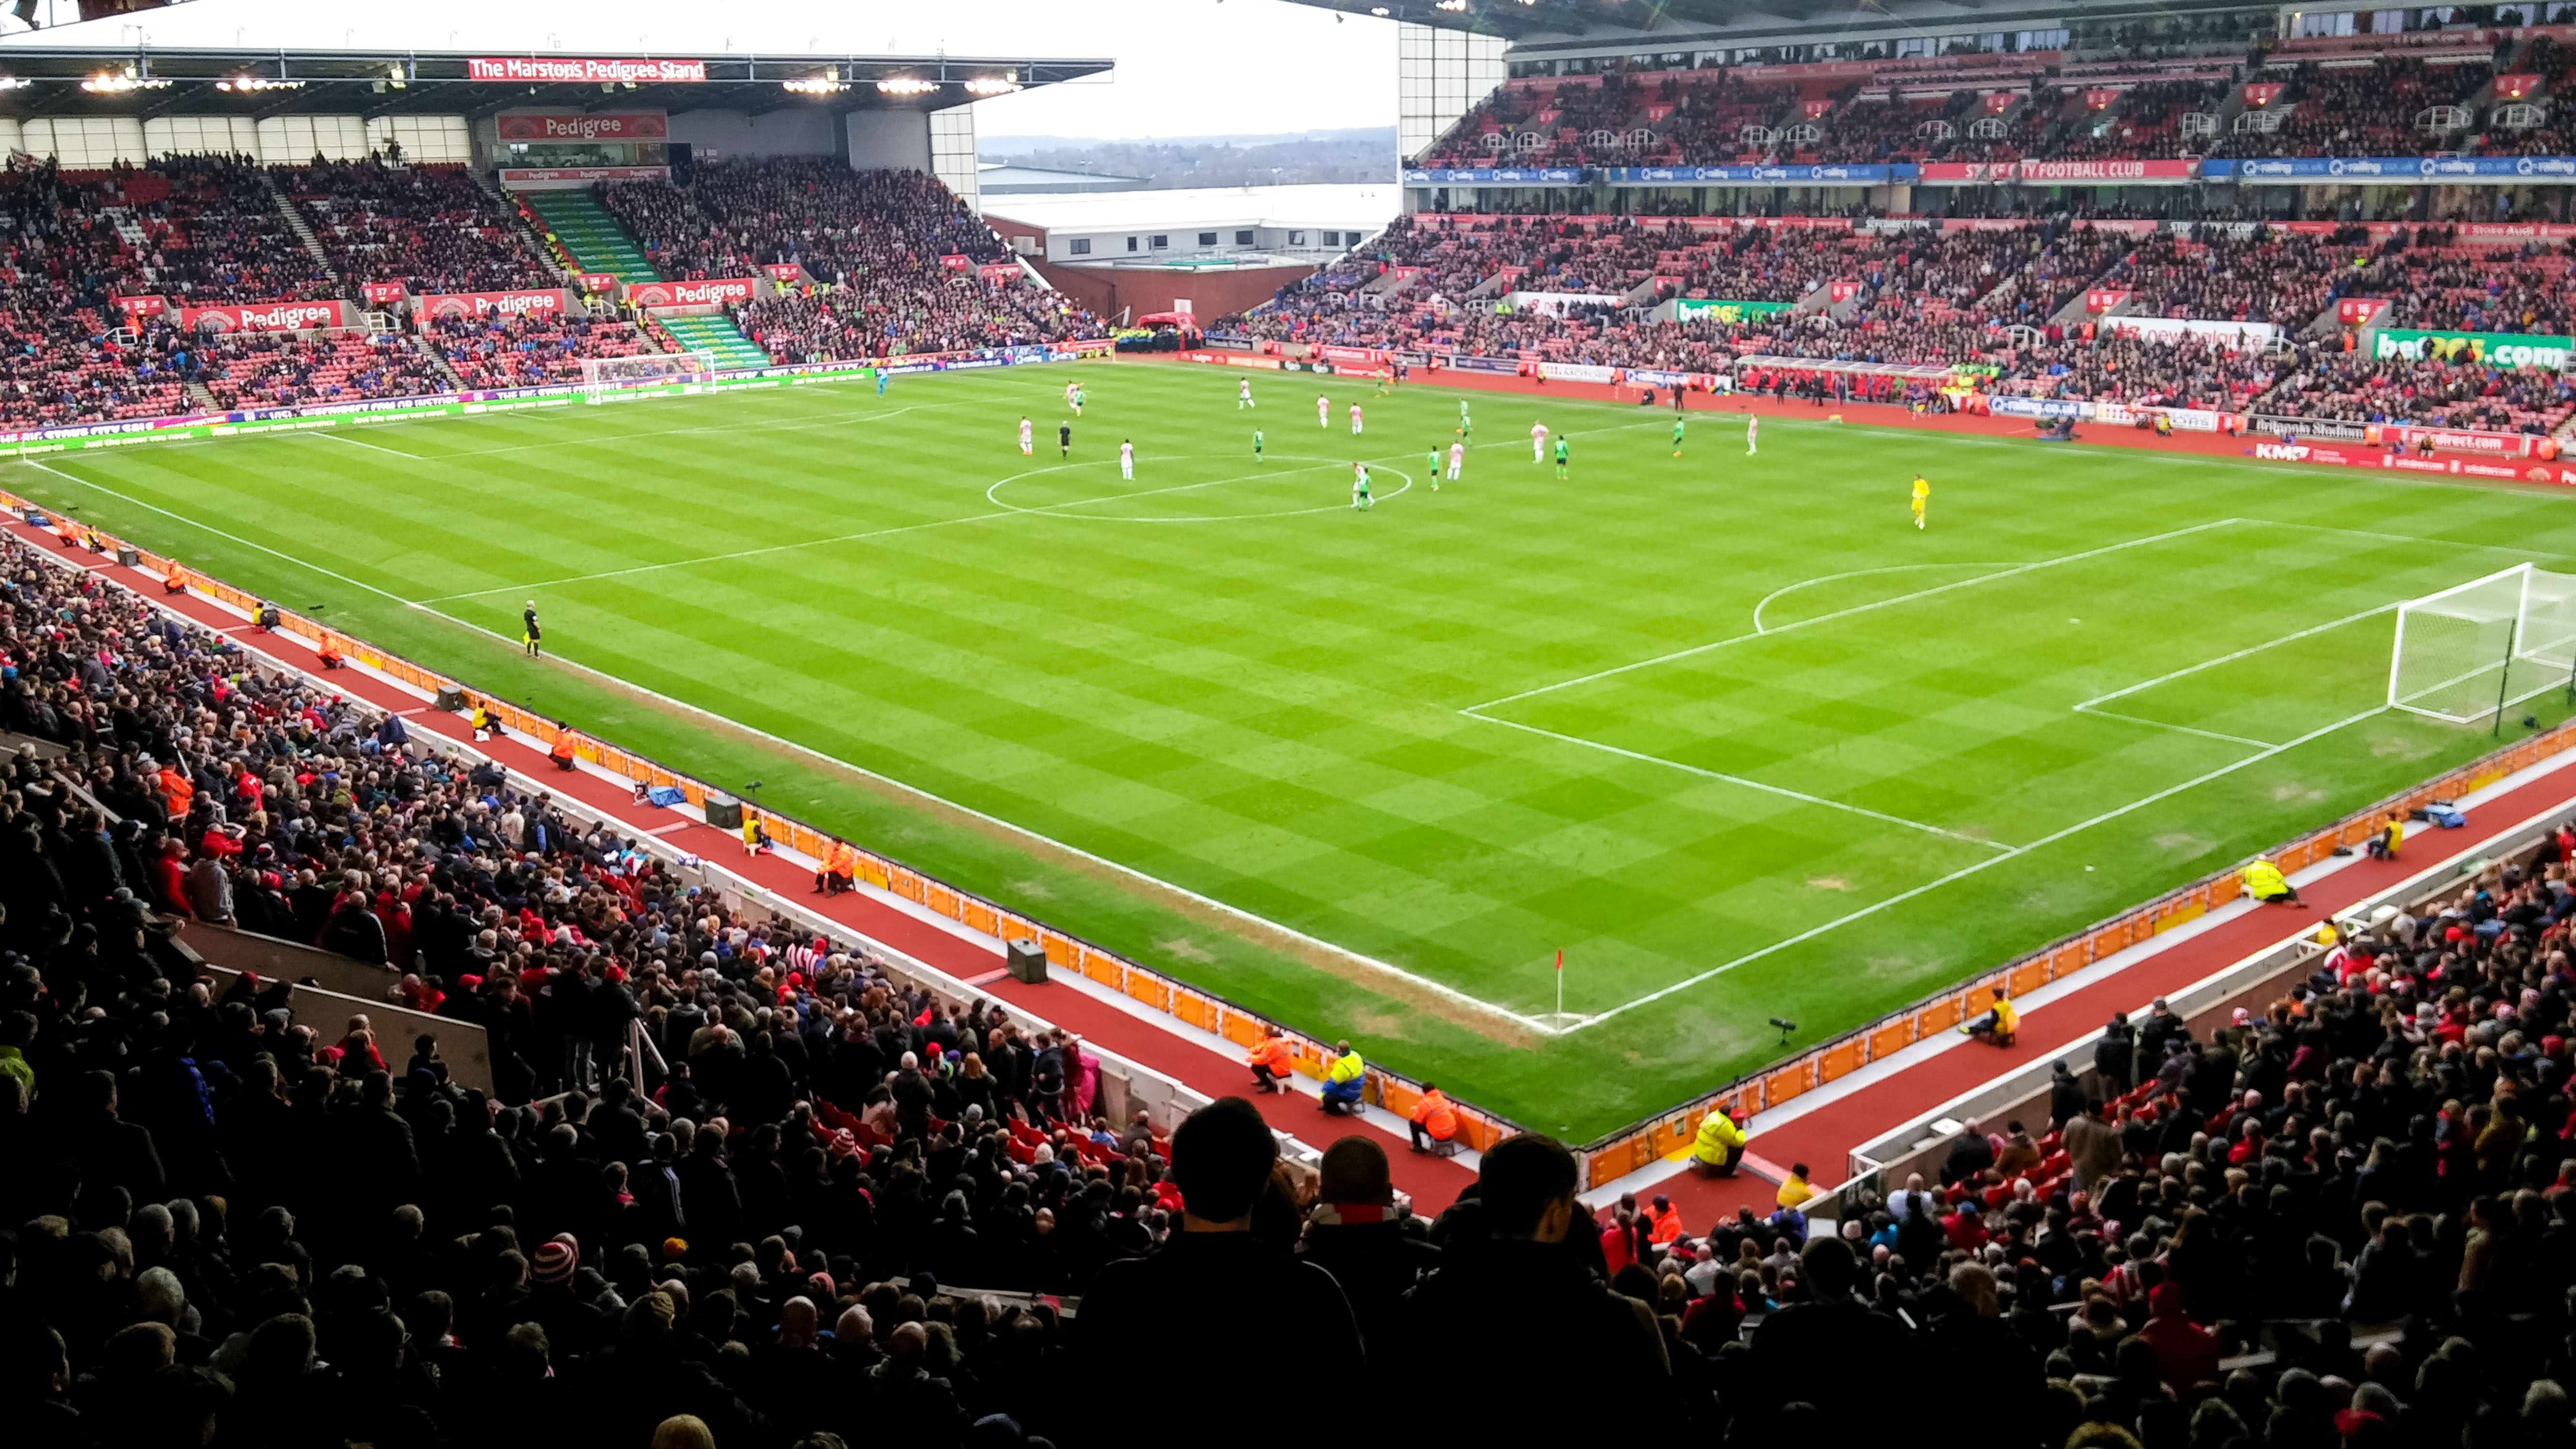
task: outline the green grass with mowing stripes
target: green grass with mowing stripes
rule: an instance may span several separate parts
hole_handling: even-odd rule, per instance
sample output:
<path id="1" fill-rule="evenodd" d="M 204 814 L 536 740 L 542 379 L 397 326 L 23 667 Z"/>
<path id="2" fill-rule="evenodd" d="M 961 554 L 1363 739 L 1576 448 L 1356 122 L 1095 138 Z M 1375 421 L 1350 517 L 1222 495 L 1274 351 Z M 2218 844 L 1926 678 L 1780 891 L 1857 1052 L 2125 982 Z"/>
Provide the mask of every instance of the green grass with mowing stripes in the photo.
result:
<path id="1" fill-rule="evenodd" d="M 1090 363 L 767 392 L 138 448 L 0 465 L 11 486 L 437 667 L 718 782 L 765 779 L 762 801 L 1446 1087 L 1533 1126 L 1586 1138 L 1724 1080 L 1776 1053 L 1775 1015 L 1811 1041 L 2479 753 L 2488 734 L 2383 711 L 2393 604 L 2526 560 L 2576 572 L 2576 507 L 2555 493 L 1776 419 L 1747 459 L 1740 417 L 1696 412 L 1677 460 L 1666 412 L 1471 392 L 1477 434 L 1462 481 L 1432 491 L 1423 454 L 1452 440 L 1460 393 L 1332 380 L 1330 424 L 1315 423 L 1316 378 L 1257 378 L 1258 411 L 1237 412 L 1232 373 Z M 1529 457 L 1533 418 L 1574 437 L 1571 481 Z M 517 611 L 534 598 L 558 661 L 519 658 Z M 1090 392 L 1070 462 L 1054 446 L 1068 377 Z M 1930 529 L 1912 528 L 1905 497 L 1917 469 L 1931 478 Z M 1352 460 L 1372 463 L 1378 506 L 1348 508 Z M 1137 442 L 1137 478 L 1119 478 L 1119 440 Z M 1559 947 L 1569 1023 L 1552 1019 Z"/>

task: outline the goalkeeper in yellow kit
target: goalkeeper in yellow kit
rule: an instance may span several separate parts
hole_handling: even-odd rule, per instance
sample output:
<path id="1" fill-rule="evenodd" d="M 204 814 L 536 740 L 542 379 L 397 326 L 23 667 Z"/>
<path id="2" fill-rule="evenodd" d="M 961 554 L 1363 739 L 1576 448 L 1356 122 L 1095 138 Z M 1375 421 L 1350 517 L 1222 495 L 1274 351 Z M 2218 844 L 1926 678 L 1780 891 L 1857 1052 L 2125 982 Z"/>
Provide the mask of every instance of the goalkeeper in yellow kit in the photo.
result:
<path id="1" fill-rule="evenodd" d="M 1930 488 L 1925 478 L 1919 474 L 1913 480 L 1911 494 L 1911 508 L 1915 527 L 1919 530 L 1926 528 L 1926 511 Z"/>

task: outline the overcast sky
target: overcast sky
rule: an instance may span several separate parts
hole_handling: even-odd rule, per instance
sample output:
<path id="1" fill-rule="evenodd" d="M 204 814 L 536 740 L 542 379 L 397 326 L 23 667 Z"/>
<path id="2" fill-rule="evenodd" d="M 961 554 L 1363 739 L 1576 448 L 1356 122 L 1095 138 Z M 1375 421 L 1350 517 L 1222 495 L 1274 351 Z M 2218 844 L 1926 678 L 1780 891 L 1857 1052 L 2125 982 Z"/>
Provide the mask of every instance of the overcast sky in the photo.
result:
<path id="1" fill-rule="evenodd" d="M 1395 26 L 1359 16 L 1337 24 L 1334 11 L 1270 0 L 1112 0 L 1108 3 L 1055 8 L 1055 14 L 1080 16 L 1079 26 L 1047 26 L 1051 52 L 1108 56 L 1119 63 L 1110 81 L 1055 85 L 977 104 L 978 132 L 987 135 L 1058 135 L 1099 139 L 1280 132 L 1394 124 L 1396 116 Z M 952 51 L 1011 49 L 1012 26 L 985 19 L 997 7 L 981 0 L 954 9 L 947 42 Z"/>

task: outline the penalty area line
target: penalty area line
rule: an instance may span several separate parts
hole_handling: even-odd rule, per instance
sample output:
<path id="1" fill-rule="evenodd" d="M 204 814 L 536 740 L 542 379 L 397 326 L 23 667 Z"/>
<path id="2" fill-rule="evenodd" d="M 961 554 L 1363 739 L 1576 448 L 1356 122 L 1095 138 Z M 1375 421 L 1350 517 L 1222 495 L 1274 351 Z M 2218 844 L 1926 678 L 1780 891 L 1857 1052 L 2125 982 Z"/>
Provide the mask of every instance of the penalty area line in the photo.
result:
<path id="1" fill-rule="evenodd" d="M 2130 549 L 2162 543 L 2252 521 L 2239 518 L 2222 518 L 2162 533 L 2007 567 L 1999 571 L 1804 618 L 1766 630 L 1732 635 L 1703 644 L 1612 667 L 1464 707 L 1460 712 L 1483 719 L 1482 711 L 1663 664 L 1675 662 L 1743 642 L 1803 628 Z"/>
<path id="2" fill-rule="evenodd" d="M 1643 763 L 1658 765 L 1713 780 L 1853 814 L 1921 832 L 1942 836 L 1996 851 L 2014 851 L 2014 847 L 1993 840 L 1739 776 L 1511 721 L 1471 715 L 1467 717 Z"/>
<path id="3" fill-rule="evenodd" d="M 2278 744 L 2266 746 L 2258 752 L 2071 825 L 2024 845 L 1906 890 L 1737 957 L 1561 1029 L 1568 1033 L 1607 1021 L 1636 1008 L 1650 1004 L 1892 908 L 1946 886 L 2206 784 L 2383 713 L 2391 707 L 2383 704 Z"/>

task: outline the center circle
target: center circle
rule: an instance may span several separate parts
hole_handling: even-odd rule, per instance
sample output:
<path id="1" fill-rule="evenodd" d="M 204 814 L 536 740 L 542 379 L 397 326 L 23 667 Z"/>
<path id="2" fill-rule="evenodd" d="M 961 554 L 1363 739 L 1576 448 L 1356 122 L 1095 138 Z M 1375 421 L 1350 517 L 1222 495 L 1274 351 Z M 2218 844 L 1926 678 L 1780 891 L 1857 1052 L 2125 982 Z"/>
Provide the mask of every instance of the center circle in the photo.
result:
<path id="1" fill-rule="evenodd" d="M 1130 515 L 1099 511 L 1101 507 L 1160 496 L 1178 501 L 1215 490 L 1264 485 L 1320 470 L 1341 469 L 1345 491 L 1351 462 L 1367 461 L 1373 477 L 1392 476 L 1403 480 L 1401 486 L 1375 495 L 1382 502 L 1407 492 L 1416 480 L 1409 472 L 1382 462 L 1274 453 L 1258 466 L 1237 455 L 1186 454 L 1140 461 L 1140 470 L 1162 471 L 1180 465 L 1215 461 L 1221 457 L 1246 466 L 1243 473 L 1155 486 L 1145 486 L 1039 504 L 1014 503 L 1002 495 L 1012 485 L 1045 476 L 1114 466 L 1114 460 L 1064 463 L 1029 470 L 1000 479 L 986 489 L 986 499 L 996 507 L 1012 512 L 1103 523 L 1150 524 L 1229 523 L 1348 511 L 1348 500 L 1308 507 L 1276 508 L 1230 513 L 1185 513 Z"/>

